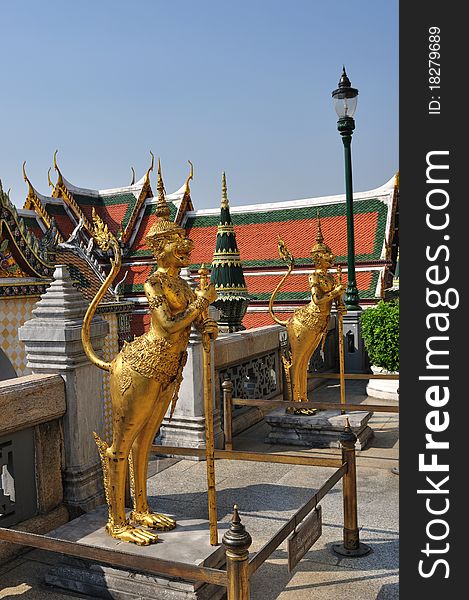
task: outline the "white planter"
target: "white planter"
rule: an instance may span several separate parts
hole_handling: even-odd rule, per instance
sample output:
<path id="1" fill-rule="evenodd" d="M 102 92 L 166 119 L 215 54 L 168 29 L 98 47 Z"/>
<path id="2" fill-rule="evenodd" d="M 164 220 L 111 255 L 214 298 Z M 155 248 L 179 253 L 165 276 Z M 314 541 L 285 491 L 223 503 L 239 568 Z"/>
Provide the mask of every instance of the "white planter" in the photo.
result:
<path id="1" fill-rule="evenodd" d="M 377 379 L 369 379 L 366 390 L 368 396 L 385 400 L 392 400 L 399 401 L 399 396 L 398 392 L 399 386 L 399 380 Z M 373 374 L 389 374 L 398 375 L 398 372 L 390 372 L 380 367 L 372 366 L 371 367 Z"/>

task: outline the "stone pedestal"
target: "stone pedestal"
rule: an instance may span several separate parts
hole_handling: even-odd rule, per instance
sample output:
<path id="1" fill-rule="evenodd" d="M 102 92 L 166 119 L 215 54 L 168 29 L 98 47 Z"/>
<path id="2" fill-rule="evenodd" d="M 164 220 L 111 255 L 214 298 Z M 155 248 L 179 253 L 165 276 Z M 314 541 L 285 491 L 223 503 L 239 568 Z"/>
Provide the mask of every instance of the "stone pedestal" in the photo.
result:
<path id="1" fill-rule="evenodd" d="M 279 408 L 268 414 L 265 418 L 271 429 L 265 440 L 266 443 L 282 444 L 315 448 L 340 448 L 339 435 L 343 431 L 348 418 L 353 433 L 357 436 L 356 450 L 364 449 L 373 436 L 373 431 L 367 424 L 373 413 L 364 411 L 341 414 L 340 410 L 327 410 L 319 411 L 314 415 L 310 416 L 302 415 L 286 414 L 285 409 Z"/>
<path id="2" fill-rule="evenodd" d="M 64 500 L 72 515 L 89 510 L 101 504 L 104 499 L 100 461 L 92 431 L 102 432 L 103 428 L 103 394 L 102 371 L 92 364 L 84 353 L 81 340 L 81 330 L 88 303 L 82 295 L 74 286 L 66 266 L 58 265 L 54 273 L 54 280 L 33 310 L 33 318 L 25 323 L 19 330 L 19 339 L 25 343 L 28 364 L 33 373 L 59 373 L 65 381 L 66 403 L 66 412 L 63 418 L 64 438 Z M 91 339 L 93 347 L 98 354 L 102 351 L 104 339 L 108 332 L 108 323 L 100 317 L 95 317 L 91 325 Z"/>
<path id="3" fill-rule="evenodd" d="M 183 373 L 183 378 L 173 418 L 169 421 L 169 409 L 164 419 L 156 443 L 171 446 L 198 448 L 205 448 L 205 428 L 203 350 L 201 334 L 192 327 L 188 349 L 188 357 Z M 213 343 L 211 348 L 212 356 L 212 401 L 214 405 L 214 440 L 216 448 L 223 448 L 223 432 L 221 426 L 221 417 L 219 408 L 215 406 L 215 394 L 216 384 L 215 377 Z M 210 317 L 214 319 L 217 315 L 212 312 L 212 307 L 210 307 Z M 187 457 L 189 459 L 202 460 L 198 457 Z"/>
<path id="4" fill-rule="evenodd" d="M 344 351 L 345 373 L 363 373 L 368 372 L 368 361 L 361 332 L 360 317 L 363 311 L 349 311 L 343 318 L 344 346 Z"/>
<path id="5" fill-rule="evenodd" d="M 226 592 L 226 588 L 201 582 L 191 582 L 180 579 L 140 572 L 138 570 L 138 556 L 151 557 L 193 565 L 215 568 L 221 567 L 225 561 L 223 546 L 211 546 L 209 542 L 209 528 L 208 521 L 197 519 L 189 519 L 178 521 L 177 527 L 172 531 L 159 532 L 159 541 L 155 544 L 144 547 L 118 541 L 106 534 L 103 526 L 107 519 L 107 511 L 105 507 L 101 507 L 51 532 L 48 536 L 101 548 L 112 549 L 135 557 L 136 570 L 122 568 L 71 557 L 65 557 L 46 574 L 45 581 L 49 585 L 73 592 L 106 599 L 129 600 L 153 600 L 157 598 L 163 600 L 193 599 L 204 600 L 217 600 L 222 598 Z M 220 538 L 224 531 L 220 531 Z"/>

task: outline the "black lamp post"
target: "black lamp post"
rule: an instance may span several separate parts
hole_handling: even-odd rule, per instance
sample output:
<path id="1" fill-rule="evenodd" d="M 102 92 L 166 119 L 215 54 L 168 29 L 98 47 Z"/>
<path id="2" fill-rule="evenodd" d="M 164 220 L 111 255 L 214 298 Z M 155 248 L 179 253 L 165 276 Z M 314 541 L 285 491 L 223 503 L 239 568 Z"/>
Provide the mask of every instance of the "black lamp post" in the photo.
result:
<path id="1" fill-rule="evenodd" d="M 345 67 L 343 67 L 343 71 L 337 89 L 332 92 L 332 96 L 336 112 L 339 118 L 337 123 L 339 132 L 342 137 L 344 147 L 345 165 L 346 200 L 347 235 L 347 288 L 345 294 L 345 304 L 348 310 L 360 310 L 358 290 L 356 285 L 355 262 L 354 227 L 353 214 L 353 196 L 351 150 L 351 146 L 352 134 L 355 127 L 355 122 L 353 118 L 356 108 L 357 103 L 358 89 L 351 87 L 351 83 L 346 74 Z"/>

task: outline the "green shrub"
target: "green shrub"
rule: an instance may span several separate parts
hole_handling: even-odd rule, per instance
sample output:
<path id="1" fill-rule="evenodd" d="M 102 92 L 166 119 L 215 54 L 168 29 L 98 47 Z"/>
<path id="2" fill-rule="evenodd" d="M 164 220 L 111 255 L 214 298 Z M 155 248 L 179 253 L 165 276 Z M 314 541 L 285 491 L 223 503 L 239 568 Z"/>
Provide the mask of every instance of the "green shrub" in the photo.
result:
<path id="1" fill-rule="evenodd" d="M 399 301 L 395 300 L 387 302 L 381 300 L 375 307 L 367 309 L 362 313 L 361 318 L 362 334 L 366 348 L 371 364 L 380 367 L 389 371 L 399 371 Z"/>

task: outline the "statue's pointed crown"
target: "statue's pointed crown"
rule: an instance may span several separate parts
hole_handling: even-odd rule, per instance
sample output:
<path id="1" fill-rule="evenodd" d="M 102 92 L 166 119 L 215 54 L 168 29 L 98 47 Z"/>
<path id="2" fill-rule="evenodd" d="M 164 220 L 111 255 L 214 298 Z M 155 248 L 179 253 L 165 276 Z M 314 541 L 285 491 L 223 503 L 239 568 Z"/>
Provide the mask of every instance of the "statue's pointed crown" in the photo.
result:
<path id="1" fill-rule="evenodd" d="M 320 252 L 323 253 L 328 253 L 333 254 L 331 249 L 324 241 L 324 237 L 322 233 L 319 207 L 317 210 L 317 226 L 316 243 L 311 250 L 311 254 L 313 255 Z"/>
<path id="2" fill-rule="evenodd" d="M 163 236 L 167 236 L 173 233 L 185 232 L 186 231 L 177 225 L 177 224 L 170 220 L 170 209 L 166 200 L 165 194 L 165 190 L 161 172 L 161 168 L 160 159 L 158 159 L 158 174 L 157 193 L 158 191 L 156 210 L 157 221 L 152 225 L 146 237 L 147 244 L 151 246 L 151 242 Z"/>

